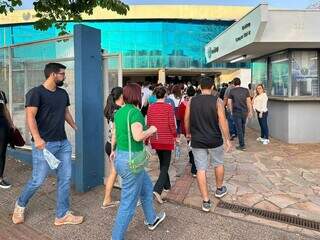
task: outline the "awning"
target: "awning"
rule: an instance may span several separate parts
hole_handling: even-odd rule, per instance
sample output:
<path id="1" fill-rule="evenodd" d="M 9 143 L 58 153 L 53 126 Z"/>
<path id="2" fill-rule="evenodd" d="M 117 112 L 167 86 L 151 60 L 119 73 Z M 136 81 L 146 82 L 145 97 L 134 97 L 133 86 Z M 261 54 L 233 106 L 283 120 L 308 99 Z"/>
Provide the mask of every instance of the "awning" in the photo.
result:
<path id="1" fill-rule="evenodd" d="M 320 10 L 280 10 L 268 9 L 268 4 L 261 4 L 237 22 L 232 25 L 213 40 L 205 46 L 205 53 L 207 62 L 229 62 L 236 59 L 241 59 L 245 61 L 290 48 L 303 49 L 320 49 Z"/>

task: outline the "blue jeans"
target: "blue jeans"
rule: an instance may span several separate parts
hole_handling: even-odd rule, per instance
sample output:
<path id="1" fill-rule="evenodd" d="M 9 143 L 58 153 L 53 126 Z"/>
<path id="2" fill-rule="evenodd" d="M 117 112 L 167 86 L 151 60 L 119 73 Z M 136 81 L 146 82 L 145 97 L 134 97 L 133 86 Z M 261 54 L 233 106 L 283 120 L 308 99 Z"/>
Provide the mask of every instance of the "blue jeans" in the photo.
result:
<path id="1" fill-rule="evenodd" d="M 112 240 L 123 240 L 129 224 L 134 216 L 138 200 L 140 198 L 146 222 L 153 224 L 157 220 L 157 215 L 153 205 L 153 185 L 149 176 L 145 170 L 136 175 L 132 174 L 128 166 L 129 152 L 117 150 L 115 158 L 115 165 L 116 171 L 122 179 L 122 186 L 120 204 L 115 221 L 113 226 L 112 235 Z"/>
<path id="2" fill-rule="evenodd" d="M 261 138 L 268 139 L 269 139 L 269 132 L 267 120 L 268 114 L 268 112 L 264 112 L 261 119 L 259 116 L 259 112 L 257 110 L 258 120 L 261 130 Z"/>
<path id="3" fill-rule="evenodd" d="M 244 139 L 245 137 L 245 130 L 247 117 L 247 113 L 239 113 L 235 112 L 233 115 L 233 118 L 236 126 L 237 136 L 238 134 L 239 143 L 240 147 L 244 147 L 245 145 Z"/>
<path id="4" fill-rule="evenodd" d="M 47 142 L 45 148 L 53 154 L 54 154 L 56 158 L 60 160 L 61 162 L 56 170 L 57 178 L 57 196 L 56 217 L 59 218 L 63 217 L 69 209 L 70 184 L 71 176 L 71 161 L 72 147 L 68 140 L 63 140 L 61 141 Z M 48 164 L 44 158 L 43 151 L 38 149 L 32 143 L 32 157 L 33 165 L 32 176 L 24 188 L 18 200 L 18 205 L 25 208 L 31 198 L 42 184 L 45 180 L 48 174 L 50 169 Z"/>
<path id="5" fill-rule="evenodd" d="M 237 135 L 236 127 L 234 119 L 231 113 L 229 112 L 231 111 L 226 110 L 226 117 L 228 122 L 229 132 L 230 136 L 235 135 Z"/>

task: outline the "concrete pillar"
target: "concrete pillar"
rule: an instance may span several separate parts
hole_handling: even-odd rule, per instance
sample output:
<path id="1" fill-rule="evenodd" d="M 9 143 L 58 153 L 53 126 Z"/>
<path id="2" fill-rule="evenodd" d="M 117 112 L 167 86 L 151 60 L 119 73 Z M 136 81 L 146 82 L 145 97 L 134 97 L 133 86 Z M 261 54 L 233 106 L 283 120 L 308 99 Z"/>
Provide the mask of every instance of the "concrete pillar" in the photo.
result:
<path id="1" fill-rule="evenodd" d="M 158 72 L 158 83 L 160 83 L 165 84 L 166 80 L 166 76 L 165 69 L 160 69 Z"/>

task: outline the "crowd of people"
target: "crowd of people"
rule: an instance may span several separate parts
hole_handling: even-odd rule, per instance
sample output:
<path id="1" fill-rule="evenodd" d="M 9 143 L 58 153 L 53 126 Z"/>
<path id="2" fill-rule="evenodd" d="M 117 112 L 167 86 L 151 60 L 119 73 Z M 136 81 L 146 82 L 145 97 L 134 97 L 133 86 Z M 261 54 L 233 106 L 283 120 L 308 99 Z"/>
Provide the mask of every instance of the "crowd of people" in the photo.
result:
<path id="1" fill-rule="evenodd" d="M 267 121 L 268 115 L 267 103 L 268 99 L 263 84 L 256 85 L 256 91 L 241 87 L 241 80 L 237 77 L 228 84 L 222 84 L 221 88 L 216 89 L 213 79 L 204 76 L 199 78 L 198 87 L 190 83 L 184 84 L 152 84 L 145 82 L 142 87 L 136 83 L 129 83 L 122 87 L 114 87 L 108 97 L 104 112 L 108 125 L 108 131 L 105 148 L 109 163 L 109 171 L 105 187 L 105 192 L 102 208 L 118 206 L 118 210 L 112 232 L 112 240 L 124 239 L 128 227 L 135 213 L 137 206 L 141 204 L 145 218 L 145 224 L 149 230 L 153 230 L 167 217 L 164 212 L 156 212 L 153 199 L 161 204 L 164 202 L 163 193 L 171 190 L 169 171 L 173 151 L 179 157 L 182 135 L 187 139 L 189 162 L 191 166 L 191 173 L 197 180 L 202 199 L 202 210 L 208 212 L 211 208 L 206 176 L 210 165 L 213 166 L 216 181 L 215 197 L 220 198 L 226 195 L 228 190 L 224 183 L 224 153 L 232 150 L 232 142 L 237 136 L 239 144 L 236 148 L 242 151 L 246 151 L 245 132 L 247 120 L 256 112 L 261 129 L 261 135 L 257 140 L 267 145 L 270 141 Z M 78 224 L 83 223 L 83 216 L 77 216 L 70 211 L 71 147 L 65 132 L 65 121 L 76 131 L 77 127 L 69 111 L 70 103 L 68 93 L 62 88 L 65 78 L 65 66 L 58 63 L 50 63 L 45 66 L 44 73 L 46 79 L 44 83 L 31 89 L 26 95 L 26 119 L 29 130 L 32 136 L 32 159 L 33 165 L 32 176 L 17 199 L 12 218 L 13 224 L 23 223 L 25 218 L 25 209 L 29 201 L 43 183 L 49 172 L 49 165 L 44 159 L 43 148 L 49 150 L 61 163 L 56 170 L 57 178 L 57 201 L 55 225 Z M 4 92 L 0 90 L 0 187 L 8 189 L 11 185 L 3 177 L 4 168 L 10 128 L 15 128 L 7 107 L 7 99 Z M 146 151 L 145 145 L 150 145 L 155 151 L 159 159 L 160 174 L 154 186 L 148 174 L 143 168 L 137 172 L 133 172 L 130 163 L 131 159 L 138 158 Z M 121 196 L 120 201 L 113 200 L 111 193 L 118 174 L 121 179 Z"/>

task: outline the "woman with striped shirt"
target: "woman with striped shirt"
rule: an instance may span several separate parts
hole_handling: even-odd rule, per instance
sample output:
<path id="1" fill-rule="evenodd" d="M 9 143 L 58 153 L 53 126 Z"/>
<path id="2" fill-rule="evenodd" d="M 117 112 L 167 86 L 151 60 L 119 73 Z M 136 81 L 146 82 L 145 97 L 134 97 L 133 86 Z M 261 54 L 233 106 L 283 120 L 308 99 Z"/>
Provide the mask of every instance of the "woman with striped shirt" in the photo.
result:
<path id="1" fill-rule="evenodd" d="M 169 176 L 168 172 L 170 164 L 171 156 L 171 152 L 174 148 L 175 140 L 177 136 L 173 107 L 165 102 L 166 89 L 163 87 L 159 87 L 155 89 L 155 95 L 157 98 L 157 102 L 151 105 L 148 110 L 147 117 L 147 126 L 155 126 L 158 130 L 156 135 L 150 138 L 152 148 L 156 150 L 160 163 L 160 174 L 158 179 L 154 187 L 154 191 L 153 193 L 159 203 L 163 203 L 161 196 L 162 190 L 167 191 L 171 188 Z"/>

